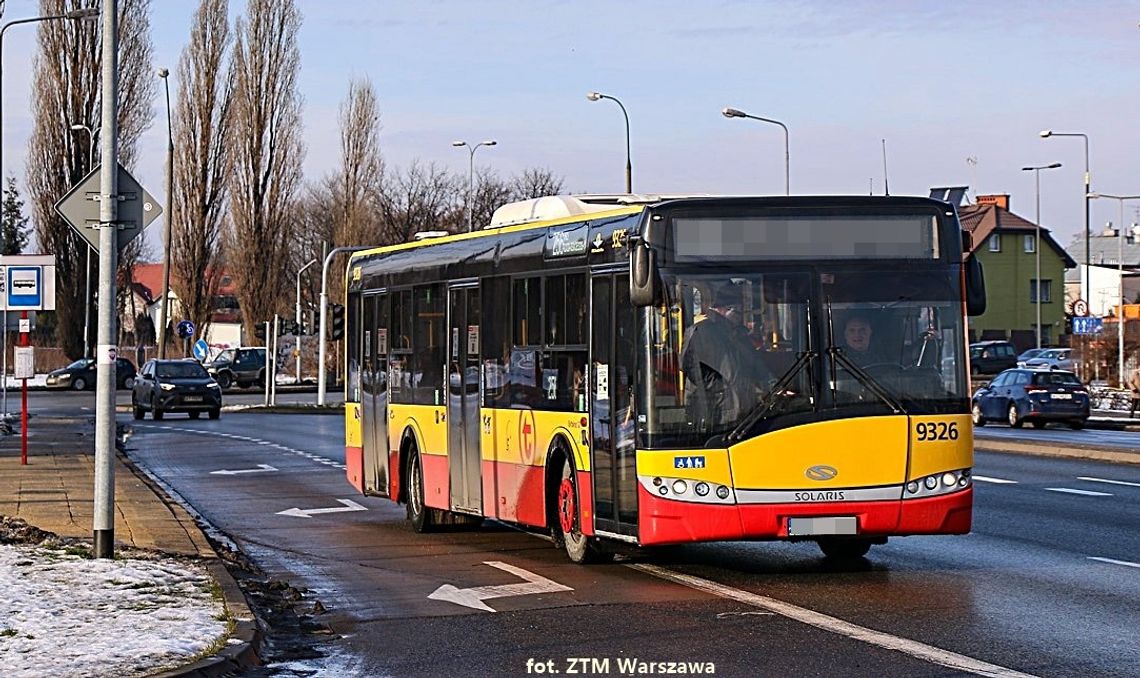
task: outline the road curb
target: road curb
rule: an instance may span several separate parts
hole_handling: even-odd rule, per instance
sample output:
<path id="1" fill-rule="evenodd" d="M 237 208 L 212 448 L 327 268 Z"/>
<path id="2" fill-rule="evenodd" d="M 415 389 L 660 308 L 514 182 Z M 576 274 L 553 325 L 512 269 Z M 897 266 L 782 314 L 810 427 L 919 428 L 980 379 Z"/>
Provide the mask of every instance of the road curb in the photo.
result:
<path id="1" fill-rule="evenodd" d="M 234 629 L 226 640 L 226 645 L 215 654 L 174 669 L 152 674 L 152 678 L 214 678 L 231 674 L 236 671 L 261 665 L 260 652 L 263 637 L 262 624 L 253 611 L 245 594 L 225 565 L 224 559 L 204 533 L 197 521 L 180 503 L 169 496 L 159 483 L 135 464 L 128 454 L 119 449 L 118 457 L 177 517 L 184 527 L 196 529 L 201 540 L 213 553 L 213 558 L 202 561 L 221 591 L 225 609 L 234 620 Z"/>
<path id="2" fill-rule="evenodd" d="M 983 452 L 1001 452 L 1058 458 L 1080 459 L 1132 464 L 1140 464 L 1140 451 L 1135 452 L 1110 450 L 1072 446 L 1073 447 L 1043 447 L 1039 444 L 989 440 L 975 437 L 974 442 L 975 450 Z"/>

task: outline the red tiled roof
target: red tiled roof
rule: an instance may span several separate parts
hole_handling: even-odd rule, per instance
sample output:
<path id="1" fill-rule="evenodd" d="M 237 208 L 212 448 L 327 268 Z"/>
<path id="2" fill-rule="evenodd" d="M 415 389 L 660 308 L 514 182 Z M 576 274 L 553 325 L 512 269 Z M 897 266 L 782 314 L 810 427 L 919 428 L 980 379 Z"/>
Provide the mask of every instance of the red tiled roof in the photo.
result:
<path id="1" fill-rule="evenodd" d="M 157 299 L 161 296 L 162 282 L 162 263 L 143 263 L 135 266 L 133 274 L 133 280 L 147 289 L 150 293 L 150 299 Z M 236 290 L 232 280 L 227 270 L 222 268 L 223 280 L 230 284 L 219 286 L 217 294 L 223 296 L 231 296 L 236 294 Z M 171 270 L 171 284 L 174 285 L 175 273 Z"/>
<path id="2" fill-rule="evenodd" d="M 975 204 L 958 207 L 959 222 L 972 236 L 972 252 L 979 250 L 995 231 L 1031 234 L 1036 232 L 1037 225 L 995 204 Z M 1066 268 L 1073 268 L 1078 265 L 1059 244 L 1053 239 L 1049 230 L 1041 227 L 1041 236 L 1046 245 L 1050 247 L 1060 256 L 1065 259 Z"/>

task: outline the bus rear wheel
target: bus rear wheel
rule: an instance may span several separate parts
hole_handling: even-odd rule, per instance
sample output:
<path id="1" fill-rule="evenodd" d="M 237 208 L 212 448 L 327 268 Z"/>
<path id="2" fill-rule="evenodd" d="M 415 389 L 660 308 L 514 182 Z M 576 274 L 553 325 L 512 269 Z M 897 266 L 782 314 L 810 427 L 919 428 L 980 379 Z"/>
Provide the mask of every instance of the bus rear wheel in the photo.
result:
<path id="1" fill-rule="evenodd" d="M 432 532 L 436 527 L 437 523 L 436 510 L 426 507 L 424 499 L 425 494 L 422 468 L 418 451 L 413 447 L 409 452 L 407 477 L 408 481 L 407 500 L 407 517 L 414 531 L 418 533 Z"/>
<path id="2" fill-rule="evenodd" d="M 582 564 L 601 562 L 608 559 L 609 554 L 600 551 L 590 538 L 581 532 L 579 494 L 577 488 L 577 482 L 573 467 L 568 457 L 563 457 L 562 470 L 556 496 L 556 521 L 552 531 L 555 544 L 563 549 L 572 562 Z"/>
<path id="3" fill-rule="evenodd" d="M 817 543 L 826 558 L 837 560 L 853 560 L 865 556 L 869 551 L 872 545 L 872 541 L 868 539 L 850 538 L 840 538 L 830 537 L 828 538 L 820 538 Z"/>

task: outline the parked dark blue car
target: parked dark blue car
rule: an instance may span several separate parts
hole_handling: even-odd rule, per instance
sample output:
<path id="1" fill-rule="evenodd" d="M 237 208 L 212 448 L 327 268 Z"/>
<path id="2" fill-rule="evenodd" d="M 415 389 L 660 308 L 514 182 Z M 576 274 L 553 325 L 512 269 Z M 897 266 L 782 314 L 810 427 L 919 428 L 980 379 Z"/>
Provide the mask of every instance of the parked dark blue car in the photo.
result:
<path id="1" fill-rule="evenodd" d="M 1050 421 L 1064 422 L 1074 429 L 1083 428 L 1090 414 L 1090 401 L 1088 389 L 1072 371 L 1014 368 L 1000 373 L 988 385 L 975 392 L 972 401 L 972 418 L 975 426 L 983 426 L 988 421 L 1004 421 L 1016 429 L 1028 422 L 1041 429 Z"/>

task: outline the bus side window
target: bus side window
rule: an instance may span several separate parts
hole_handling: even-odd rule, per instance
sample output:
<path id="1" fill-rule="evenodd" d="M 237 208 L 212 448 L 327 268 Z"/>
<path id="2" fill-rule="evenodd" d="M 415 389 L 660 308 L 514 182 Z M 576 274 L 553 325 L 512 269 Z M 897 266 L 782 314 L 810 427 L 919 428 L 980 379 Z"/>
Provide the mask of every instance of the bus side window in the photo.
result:
<path id="1" fill-rule="evenodd" d="M 413 403 L 410 378 L 412 374 L 411 366 L 412 348 L 410 340 L 412 321 L 411 290 L 401 290 L 391 293 L 390 341 L 391 358 L 388 366 L 389 372 L 388 384 L 392 403 Z"/>
<path id="2" fill-rule="evenodd" d="M 444 384 L 443 367 L 446 326 L 443 286 L 439 284 L 415 287 L 415 323 L 413 329 L 413 402 L 417 404 L 439 405 L 443 403 L 443 392 Z"/>
<path id="3" fill-rule="evenodd" d="M 484 388 L 484 407 L 510 407 L 509 375 L 511 344 L 511 307 L 501 301 L 510 296 L 510 280 L 505 277 L 484 279 L 480 296 L 482 305 L 482 357 Z"/>
<path id="4" fill-rule="evenodd" d="M 586 410 L 585 384 L 587 308 L 586 277 L 584 273 L 548 276 L 544 282 L 544 317 L 546 321 L 540 387 L 541 400 L 540 409 L 582 412 Z"/>

